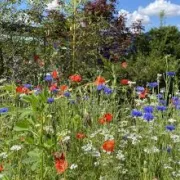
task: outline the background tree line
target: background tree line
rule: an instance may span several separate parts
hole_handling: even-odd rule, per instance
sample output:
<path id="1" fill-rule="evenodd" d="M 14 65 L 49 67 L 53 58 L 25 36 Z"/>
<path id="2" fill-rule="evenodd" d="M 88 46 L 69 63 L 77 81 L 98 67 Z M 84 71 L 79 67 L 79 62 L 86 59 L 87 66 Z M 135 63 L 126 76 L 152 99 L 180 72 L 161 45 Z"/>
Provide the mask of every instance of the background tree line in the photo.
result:
<path id="1" fill-rule="evenodd" d="M 176 71 L 180 71 L 178 65 L 180 54 L 180 33 L 176 26 L 162 26 L 158 28 L 153 28 L 148 32 L 144 32 L 141 22 L 136 22 L 130 27 L 126 27 L 126 18 L 122 16 L 118 17 L 116 10 L 116 0 L 97 0 L 93 1 L 81 0 L 59 1 L 59 8 L 55 10 L 46 10 L 46 6 L 49 1 L 30 0 L 25 9 L 17 8 L 24 2 L 20 0 L 13 0 L 1 3 L 0 17 L 0 31 L 1 35 L 0 42 L 0 73 L 1 77 L 8 77 L 13 80 L 21 79 L 25 81 L 33 82 L 38 82 L 40 73 L 42 75 L 56 68 L 62 75 L 68 76 L 73 73 L 79 73 L 88 78 L 93 77 L 102 73 L 109 79 L 114 72 L 119 78 L 128 78 L 134 81 L 141 81 L 142 83 L 155 80 L 157 73 L 161 73 L 167 70 Z M 119 65 L 126 60 L 128 64 L 126 70 Z"/>

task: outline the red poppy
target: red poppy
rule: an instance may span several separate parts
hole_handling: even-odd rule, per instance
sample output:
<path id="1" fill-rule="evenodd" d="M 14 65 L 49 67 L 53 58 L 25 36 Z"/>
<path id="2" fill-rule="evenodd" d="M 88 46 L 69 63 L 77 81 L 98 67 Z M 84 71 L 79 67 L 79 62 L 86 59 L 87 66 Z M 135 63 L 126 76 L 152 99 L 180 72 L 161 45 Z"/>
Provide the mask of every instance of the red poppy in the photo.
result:
<path id="1" fill-rule="evenodd" d="M 108 140 L 104 142 L 102 146 L 103 149 L 108 152 L 113 152 L 114 151 L 115 141 L 113 140 Z"/>
<path id="2" fill-rule="evenodd" d="M 17 87 L 16 88 L 16 93 L 22 93 L 23 86 L 19 86 Z"/>
<path id="3" fill-rule="evenodd" d="M 87 136 L 85 134 L 81 133 L 77 133 L 76 136 L 77 139 L 83 139 Z"/>
<path id="4" fill-rule="evenodd" d="M 63 152 L 59 157 L 59 154 L 54 155 L 55 159 L 55 167 L 58 174 L 62 174 L 68 167 L 68 163 L 65 159 L 65 156 Z"/>
<path id="5" fill-rule="evenodd" d="M 96 79 L 95 84 L 97 85 L 101 85 L 105 83 L 105 78 L 101 76 L 98 76 Z"/>
<path id="6" fill-rule="evenodd" d="M 80 75 L 76 74 L 74 75 L 72 75 L 68 78 L 73 82 L 81 82 L 82 81 L 82 77 Z"/>
<path id="7" fill-rule="evenodd" d="M 121 63 L 121 67 L 125 69 L 125 67 L 126 69 L 128 65 L 126 61 L 125 61 Z"/>
<path id="8" fill-rule="evenodd" d="M 53 91 L 57 89 L 57 84 L 55 83 L 53 84 L 51 84 L 50 89 L 50 91 Z"/>
<path id="9" fill-rule="evenodd" d="M 99 123 L 103 125 L 107 123 L 106 122 L 105 118 L 100 118 L 99 121 Z"/>
<path id="10" fill-rule="evenodd" d="M 127 79 L 123 79 L 119 82 L 123 85 L 128 85 L 129 84 L 129 80 Z"/>
<path id="11" fill-rule="evenodd" d="M 60 88 L 61 91 L 66 91 L 68 88 L 68 86 L 66 85 L 61 85 Z"/>
<path id="12" fill-rule="evenodd" d="M 16 86 L 16 93 L 18 93 L 23 94 L 23 93 L 27 94 L 31 91 L 27 88 L 22 86 L 18 86 L 17 88 Z"/>
<path id="13" fill-rule="evenodd" d="M 0 174 L 3 170 L 4 171 L 3 165 L 0 165 Z"/>
<path id="14" fill-rule="evenodd" d="M 139 98 L 143 99 L 147 97 L 148 93 L 148 89 L 146 88 L 144 91 L 139 94 Z"/>
<path id="15" fill-rule="evenodd" d="M 39 56 L 38 55 L 34 55 L 34 61 L 38 62 L 37 61 L 39 60 Z"/>
<path id="16" fill-rule="evenodd" d="M 53 78 L 56 79 L 58 78 L 58 72 L 55 70 L 54 70 L 51 75 L 52 75 Z"/>
<path id="17" fill-rule="evenodd" d="M 106 113 L 105 115 L 104 113 L 104 118 L 106 122 L 108 122 L 112 121 L 113 117 L 114 116 L 110 113 Z"/>

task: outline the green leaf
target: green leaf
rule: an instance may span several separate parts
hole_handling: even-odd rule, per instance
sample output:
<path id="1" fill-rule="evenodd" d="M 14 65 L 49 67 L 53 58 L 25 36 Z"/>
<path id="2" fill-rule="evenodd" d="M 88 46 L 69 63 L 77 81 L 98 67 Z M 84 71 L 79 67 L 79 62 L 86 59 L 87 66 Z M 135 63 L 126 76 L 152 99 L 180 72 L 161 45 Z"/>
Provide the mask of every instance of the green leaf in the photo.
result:
<path id="1" fill-rule="evenodd" d="M 21 121 L 15 124 L 17 125 L 14 127 L 14 131 L 30 131 L 30 125 L 28 121 L 24 120 L 22 121 Z"/>

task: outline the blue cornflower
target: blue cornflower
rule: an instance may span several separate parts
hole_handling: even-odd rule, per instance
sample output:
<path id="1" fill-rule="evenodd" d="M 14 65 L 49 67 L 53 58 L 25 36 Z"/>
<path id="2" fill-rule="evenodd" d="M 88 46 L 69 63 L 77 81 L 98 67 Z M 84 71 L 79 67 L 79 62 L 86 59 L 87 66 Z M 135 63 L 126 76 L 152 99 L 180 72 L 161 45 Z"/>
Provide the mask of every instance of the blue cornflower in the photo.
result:
<path id="1" fill-rule="evenodd" d="M 29 89 L 33 87 L 32 86 L 31 84 L 24 84 L 23 86 Z"/>
<path id="2" fill-rule="evenodd" d="M 145 113 L 143 117 L 143 119 L 144 119 L 149 122 L 150 121 L 154 119 L 154 117 L 152 113 Z"/>
<path id="3" fill-rule="evenodd" d="M 138 86 L 136 88 L 137 93 L 138 92 L 143 92 L 145 90 L 144 87 Z"/>
<path id="4" fill-rule="evenodd" d="M 180 110 L 180 104 L 176 104 L 178 105 L 175 105 L 175 108 L 178 110 Z"/>
<path id="5" fill-rule="evenodd" d="M 173 105 L 178 106 L 180 103 L 180 101 L 179 97 L 172 97 L 172 99 Z"/>
<path id="6" fill-rule="evenodd" d="M 176 75 L 176 73 L 174 72 L 166 72 L 166 75 L 172 77 Z"/>
<path id="7" fill-rule="evenodd" d="M 158 86 L 158 83 L 156 82 L 150 82 L 152 83 L 148 83 L 148 85 L 150 88 L 154 88 Z"/>
<path id="8" fill-rule="evenodd" d="M 159 104 L 162 105 L 166 105 L 166 101 L 164 100 L 159 100 Z"/>
<path id="9" fill-rule="evenodd" d="M 156 107 L 158 111 L 163 111 L 167 110 L 167 107 L 163 106 L 158 106 Z"/>
<path id="10" fill-rule="evenodd" d="M 52 104 L 54 102 L 54 98 L 48 98 L 47 101 L 47 103 Z"/>
<path id="11" fill-rule="evenodd" d="M 147 113 L 152 113 L 154 109 L 153 106 L 145 106 L 144 108 L 144 112 Z"/>
<path id="12" fill-rule="evenodd" d="M 70 97 L 70 93 L 71 92 L 67 91 L 65 92 L 64 93 L 65 98 L 66 97 Z"/>
<path id="13" fill-rule="evenodd" d="M 110 94 L 114 91 L 106 86 L 104 88 L 104 93 L 106 94 Z"/>
<path id="14" fill-rule="evenodd" d="M 137 110 L 138 109 L 133 109 L 131 113 L 132 117 L 141 117 L 142 116 L 142 112 Z"/>
<path id="15" fill-rule="evenodd" d="M 167 151 L 169 154 L 172 150 L 172 148 L 168 147 L 167 146 Z"/>
<path id="16" fill-rule="evenodd" d="M 60 89 L 54 88 L 52 91 L 53 93 L 57 93 L 59 90 Z"/>
<path id="17" fill-rule="evenodd" d="M 49 74 L 47 74 L 44 79 L 44 80 L 49 82 L 53 80 L 52 76 Z"/>
<path id="18" fill-rule="evenodd" d="M 163 95 L 161 94 L 157 94 L 157 98 L 160 99 L 164 98 L 163 97 Z"/>
<path id="19" fill-rule="evenodd" d="M 100 91 L 104 89 L 105 85 L 102 84 L 97 86 L 97 90 Z"/>
<path id="20" fill-rule="evenodd" d="M 8 112 L 9 109 L 7 108 L 0 108 L 0 114 L 2 114 Z"/>
<path id="21" fill-rule="evenodd" d="M 41 89 L 39 88 L 34 88 L 34 92 L 36 96 L 37 95 L 41 93 Z"/>
<path id="22" fill-rule="evenodd" d="M 178 101 L 179 99 L 179 97 L 173 96 L 172 99 L 174 101 Z"/>
<path id="23" fill-rule="evenodd" d="M 173 125 L 167 125 L 166 128 L 166 130 L 171 131 L 175 130 L 175 126 Z"/>

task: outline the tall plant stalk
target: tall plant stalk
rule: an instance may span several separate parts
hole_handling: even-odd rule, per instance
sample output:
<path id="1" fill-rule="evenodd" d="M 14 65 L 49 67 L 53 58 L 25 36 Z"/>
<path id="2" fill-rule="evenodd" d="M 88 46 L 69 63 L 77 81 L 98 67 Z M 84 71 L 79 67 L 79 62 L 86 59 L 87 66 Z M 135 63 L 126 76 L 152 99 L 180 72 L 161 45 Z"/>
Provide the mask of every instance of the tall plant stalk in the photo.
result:
<path id="1" fill-rule="evenodd" d="M 75 72 L 75 54 L 76 48 L 75 50 L 76 46 L 76 12 L 77 0 L 73 0 L 73 40 L 72 44 L 73 48 L 72 49 L 72 71 Z"/>

